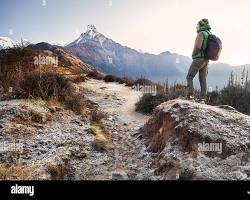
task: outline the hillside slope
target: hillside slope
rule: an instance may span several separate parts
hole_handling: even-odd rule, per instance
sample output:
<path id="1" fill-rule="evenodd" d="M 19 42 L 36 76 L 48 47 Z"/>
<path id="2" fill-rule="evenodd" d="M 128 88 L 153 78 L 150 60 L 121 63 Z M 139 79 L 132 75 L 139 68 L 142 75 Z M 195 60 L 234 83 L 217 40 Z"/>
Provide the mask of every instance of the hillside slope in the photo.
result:
<path id="1" fill-rule="evenodd" d="M 157 107 L 153 115 L 141 130 L 140 132 L 146 140 L 148 150 L 159 154 L 154 164 L 156 171 L 167 179 L 176 179 L 176 177 L 183 179 L 200 179 L 223 180 L 238 180 L 242 179 L 246 180 L 250 180 L 250 116 L 245 115 L 238 112 L 231 107 L 227 106 L 214 107 L 214 106 L 205 105 L 179 99 L 163 103 Z"/>
<path id="2" fill-rule="evenodd" d="M 93 67 L 85 63 L 77 58 L 73 55 L 68 52 L 67 51 L 67 50 L 62 47 L 54 45 L 48 44 L 50 43 L 41 42 L 41 43 L 29 45 L 29 48 L 32 48 L 33 50 L 45 52 L 49 54 L 51 56 L 57 56 L 58 58 L 58 65 L 61 67 L 65 67 L 70 69 L 76 72 L 79 72 L 86 73 L 93 70 Z"/>

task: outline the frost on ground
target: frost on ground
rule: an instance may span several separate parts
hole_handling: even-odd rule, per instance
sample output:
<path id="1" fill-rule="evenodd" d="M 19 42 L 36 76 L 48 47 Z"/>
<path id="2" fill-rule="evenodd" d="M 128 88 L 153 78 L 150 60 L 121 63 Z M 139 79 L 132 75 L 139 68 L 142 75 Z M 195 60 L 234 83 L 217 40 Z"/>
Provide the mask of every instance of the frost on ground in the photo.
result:
<path id="1" fill-rule="evenodd" d="M 165 179 L 200 179 L 223 180 L 250 180 L 250 116 L 245 115 L 238 112 L 231 107 L 227 106 L 222 106 L 218 107 L 201 104 L 178 99 L 172 101 L 166 102 L 157 107 L 153 115 L 150 119 L 140 131 L 147 140 L 147 146 L 148 150 L 159 154 L 153 163 L 157 174 Z M 222 148 L 221 152 L 208 149 L 202 149 L 198 147 L 202 145 L 215 144 L 221 144 Z"/>
<path id="2" fill-rule="evenodd" d="M 139 94 L 122 85 L 112 83 L 108 84 L 101 81 L 90 80 L 78 87 L 84 88 L 84 92 L 86 97 L 93 101 L 93 104 L 99 104 L 99 109 L 106 112 L 107 116 L 102 122 L 105 128 L 105 133 L 108 140 L 108 148 L 101 151 L 97 149 L 94 144 L 96 139 L 92 132 L 92 128 L 90 120 L 91 116 L 77 115 L 73 112 L 64 108 L 60 105 L 50 106 L 45 102 L 40 100 L 18 100 L 4 101 L 0 102 L 0 142 L 19 143 L 23 143 L 24 147 L 23 152 L 0 152 L 0 179 L 32 179 L 45 180 L 49 179 L 78 180 L 113 180 L 136 179 L 156 179 L 149 165 L 152 161 L 151 154 L 147 152 L 144 143 L 137 134 L 139 129 L 149 117 L 133 112 L 134 103 L 138 100 Z"/>
<path id="3" fill-rule="evenodd" d="M 19 143 L 23 143 L 23 152 L 17 152 L 9 151 L 0 153 L 0 179 L 72 180 L 156 180 L 197 179 L 250 180 L 249 147 L 250 117 L 242 114 L 227 106 L 215 107 L 182 100 L 175 100 L 164 103 L 159 106 L 151 117 L 134 112 L 134 105 L 138 100 L 140 94 L 121 84 L 105 82 L 91 79 L 78 85 L 78 92 L 83 92 L 86 99 L 105 113 L 105 118 L 99 123 L 92 121 L 93 115 L 87 114 L 77 114 L 60 104 L 50 104 L 41 100 L 13 100 L 0 102 L 0 142 Z M 200 152 L 196 145 L 203 143 L 222 143 L 222 154 L 216 152 Z"/>

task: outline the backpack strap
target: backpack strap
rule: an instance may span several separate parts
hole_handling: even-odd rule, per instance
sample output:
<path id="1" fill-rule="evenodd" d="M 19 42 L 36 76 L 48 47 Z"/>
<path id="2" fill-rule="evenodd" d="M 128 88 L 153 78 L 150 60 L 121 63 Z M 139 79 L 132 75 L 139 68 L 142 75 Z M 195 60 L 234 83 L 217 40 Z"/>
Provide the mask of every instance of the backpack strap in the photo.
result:
<path id="1" fill-rule="evenodd" d="M 208 31 L 202 31 L 204 37 L 201 49 L 201 51 L 197 54 L 191 57 L 194 59 L 203 58 L 204 58 L 205 49 L 207 48 L 208 40 L 210 34 L 212 34 Z"/>
<path id="2" fill-rule="evenodd" d="M 210 32 L 208 31 L 202 31 L 204 38 L 202 46 L 202 50 L 204 51 L 206 49 L 208 41 L 208 36 L 209 38 Z"/>

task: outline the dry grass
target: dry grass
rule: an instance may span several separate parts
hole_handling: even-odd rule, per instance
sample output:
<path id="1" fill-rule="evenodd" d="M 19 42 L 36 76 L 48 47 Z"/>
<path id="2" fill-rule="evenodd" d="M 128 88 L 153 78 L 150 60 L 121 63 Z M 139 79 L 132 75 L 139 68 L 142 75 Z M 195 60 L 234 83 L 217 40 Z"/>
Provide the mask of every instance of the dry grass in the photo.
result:
<path id="1" fill-rule="evenodd" d="M 101 151 L 108 150 L 109 146 L 109 144 L 105 128 L 104 124 L 102 123 L 102 119 L 106 118 L 107 116 L 107 114 L 97 108 L 96 108 L 90 111 L 92 112 L 90 114 L 91 118 L 91 125 L 90 129 L 91 133 L 95 135 L 95 139 L 92 145 L 97 151 Z"/>
<path id="2" fill-rule="evenodd" d="M 11 118 L 10 121 L 16 124 L 19 124 L 29 126 L 30 124 L 30 127 L 33 123 L 44 124 L 52 120 L 52 114 L 48 112 L 46 113 L 37 112 L 33 110 L 31 110 L 24 113 L 18 113 Z"/>
<path id="3" fill-rule="evenodd" d="M 52 180 L 65 180 L 66 177 L 69 173 L 69 167 L 68 158 L 62 158 L 56 157 L 46 166 L 46 170 L 48 174 L 49 173 L 51 181 Z"/>
<path id="4" fill-rule="evenodd" d="M 106 118 L 107 116 L 108 115 L 104 112 L 96 108 L 97 109 L 92 110 L 91 113 L 92 122 L 99 123 L 101 120 Z"/>
<path id="5" fill-rule="evenodd" d="M 47 171 L 50 175 L 51 180 L 64 180 L 65 174 L 66 169 L 64 165 L 59 164 L 59 165 L 54 164 L 50 163 L 52 164 L 48 165 L 46 171 L 47 169 Z"/>
<path id="6" fill-rule="evenodd" d="M 91 132 L 95 135 L 95 139 L 93 143 L 92 144 L 93 147 L 98 151 L 104 151 L 108 149 L 109 148 L 109 144 L 108 139 L 105 132 L 105 129 L 104 129 L 102 124 L 98 123 L 93 123 L 91 126 Z"/>
<path id="7" fill-rule="evenodd" d="M 8 167 L 3 165 L 0 165 L 0 179 L 3 180 L 28 180 L 32 178 L 31 173 L 32 175 L 32 168 L 27 166 L 22 166 L 16 165 L 18 166 L 12 166 Z"/>
<path id="8" fill-rule="evenodd" d="M 65 95 L 64 98 L 64 102 L 67 108 L 71 109 L 71 110 L 77 114 L 82 114 L 86 108 L 86 105 L 84 97 L 82 94 L 72 94 L 70 95 Z"/>
<path id="9" fill-rule="evenodd" d="M 42 73 L 55 73 L 63 75 L 69 75 L 74 74 L 74 71 L 68 68 L 57 66 L 58 67 L 53 66 L 45 65 L 39 69 L 38 67 L 36 70 L 33 71 L 39 73 L 41 72 Z"/>
<path id="10" fill-rule="evenodd" d="M 49 113 L 41 113 L 33 111 L 31 111 L 31 121 L 37 123 L 41 124 L 45 124 L 47 122 L 52 120 L 52 115 Z"/>
<path id="11" fill-rule="evenodd" d="M 86 81 L 86 77 L 83 75 L 79 75 L 75 76 L 71 78 L 70 77 L 70 81 L 76 84 L 81 83 Z"/>
<path id="12" fill-rule="evenodd" d="M 61 105 L 61 104 L 58 96 L 54 96 L 52 97 L 47 101 L 47 105 L 50 106 L 56 106 L 54 105 L 59 106 Z"/>

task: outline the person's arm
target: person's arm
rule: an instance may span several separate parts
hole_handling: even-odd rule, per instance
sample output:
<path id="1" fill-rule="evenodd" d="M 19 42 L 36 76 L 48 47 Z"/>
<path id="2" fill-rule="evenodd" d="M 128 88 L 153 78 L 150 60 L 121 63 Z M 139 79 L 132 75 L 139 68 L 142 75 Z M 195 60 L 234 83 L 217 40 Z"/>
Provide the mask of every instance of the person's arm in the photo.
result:
<path id="1" fill-rule="evenodd" d="M 194 47 L 192 55 L 193 56 L 200 52 L 201 50 L 204 37 L 202 32 L 200 32 L 197 36 L 196 38 Z"/>

